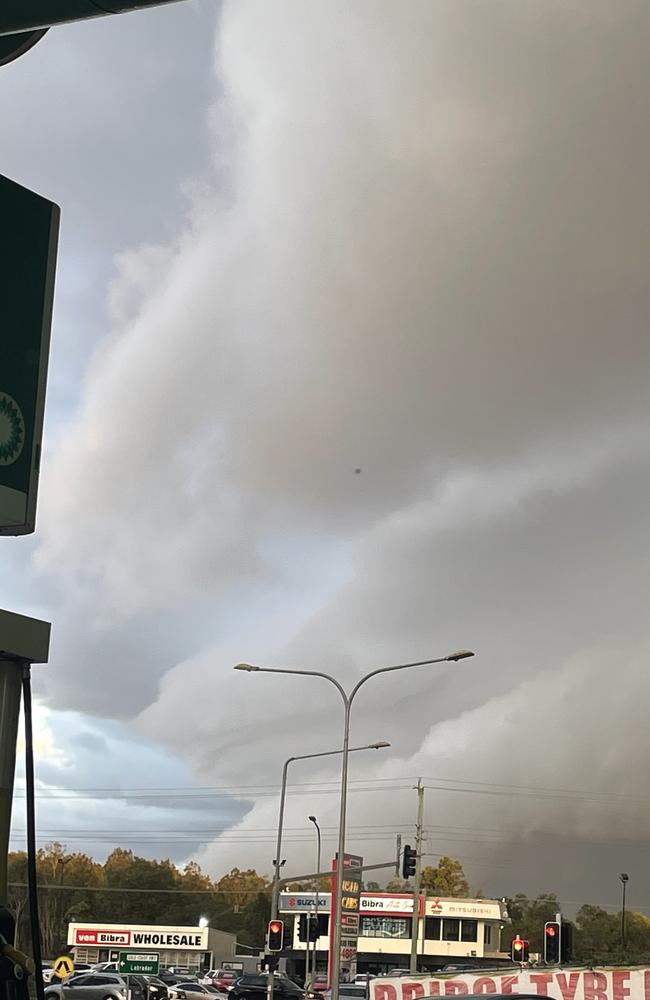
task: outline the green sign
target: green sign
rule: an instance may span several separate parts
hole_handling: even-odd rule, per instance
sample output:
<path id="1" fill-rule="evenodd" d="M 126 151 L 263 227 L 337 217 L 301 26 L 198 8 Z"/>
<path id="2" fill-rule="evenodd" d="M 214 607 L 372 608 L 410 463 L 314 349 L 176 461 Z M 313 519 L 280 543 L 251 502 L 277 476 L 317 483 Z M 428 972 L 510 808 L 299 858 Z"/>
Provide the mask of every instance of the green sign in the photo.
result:
<path id="1" fill-rule="evenodd" d="M 124 975 L 133 974 L 158 975 L 159 971 L 160 957 L 158 953 L 143 953 L 120 951 L 118 964 L 119 972 Z"/>
<path id="2" fill-rule="evenodd" d="M 59 210 L 56 205 L 0 175 L 0 369 L 0 534 L 13 535 L 26 534 L 34 531 L 44 411 L 59 218 Z"/>

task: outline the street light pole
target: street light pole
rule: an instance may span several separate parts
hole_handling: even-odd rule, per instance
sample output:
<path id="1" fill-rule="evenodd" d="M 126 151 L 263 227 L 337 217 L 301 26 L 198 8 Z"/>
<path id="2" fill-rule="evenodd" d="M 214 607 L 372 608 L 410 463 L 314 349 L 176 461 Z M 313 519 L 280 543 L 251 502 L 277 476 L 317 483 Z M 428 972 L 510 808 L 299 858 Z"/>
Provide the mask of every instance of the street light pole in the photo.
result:
<path id="1" fill-rule="evenodd" d="M 291 763 L 297 761 L 343 754 L 343 749 L 331 751 L 292 756 L 286 760 L 283 766 L 282 774 L 275 859 L 274 864 L 274 875 L 272 889 L 271 912 L 271 920 L 278 918 L 280 871 L 282 863 L 281 858 L 282 842 L 288 768 Z M 386 741 L 379 741 L 374 743 L 353 748 L 348 752 L 357 752 L 372 749 L 380 749 L 390 747 L 390 743 Z"/>
<path id="2" fill-rule="evenodd" d="M 317 882 L 316 888 L 314 912 L 317 936 L 313 943 L 312 966 L 311 976 L 312 984 L 316 974 L 317 966 L 317 951 L 319 936 L 319 888 Z M 321 867 L 321 831 L 317 819 L 314 815 L 310 815 L 308 818 L 314 825 L 317 835 L 317 858 L 316 871 L 320 873 Z"/>
<path id="3" fill-rule="evenodd" d="M 341 754 L 344 750 L 331 751 L 292 756 L 286 760 L 283 766 L 279 810 L 276 850 L 272 887 L 271 910 L 270 920 L 278 919 L 279 907 L 279 897 L 280 875 L 282 864 L 281 853 L 288 770 L 289 765 L 294 761 L 318 758 Z M 371 749 L 382 749 L 390 746 L 389 742 L 379 741 L 375 743 L 354 748 L 349 752 L 356 752 Z M 274 992 L 274 975 L 269 966 L 267 985 L 267 1000 L 273 1000 Z M 240 665 L 237 669 L 246 669 Z"/>
<path id="4" fill-rule="evenodd" d="M 629 880 L 629 875 L 626 873 L 620 873 L 619 878 L 622 884 L 622 899 L 621 922 L 621 948 L 624 953 L 626 949 L 626 887 Z"/>
<path id="5" fill-rule="evenodd" d="M 368 680 L 377 675 L 418 666 L 430 665 L 463 659 L 474 656 L 471 650 L 459 650 L 447 656 L 395 665 L 375 669 L 362 677 L 348 695 L 338 680 L 330 675 L 320 671 L 312 671 L 287 668 L 273 668 L 244 663 L 235 664 L 235 670 L 319 677 L 335 686 L 341 697 L 344 708 L 344 721 L 338 841 L 336 891 L 331 913 L 334 924 L 333 954 L 331 958 L 331 1000 L 339 1000 L 341 920 L 341 910 L 342 892 L 345 861 L 345 832 L 346 820 L 350 716 L 352 703 L 359 690 Z"/>

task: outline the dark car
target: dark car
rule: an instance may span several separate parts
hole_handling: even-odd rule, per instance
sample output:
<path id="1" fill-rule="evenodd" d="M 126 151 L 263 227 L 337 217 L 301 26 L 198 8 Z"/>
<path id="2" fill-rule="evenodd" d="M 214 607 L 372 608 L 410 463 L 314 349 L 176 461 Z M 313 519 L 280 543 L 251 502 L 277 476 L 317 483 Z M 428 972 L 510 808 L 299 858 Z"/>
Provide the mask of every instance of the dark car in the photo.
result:
<path id="1" fill-rule="evenodd" d="M 144 997 L 150 1000 L 169 1000 L 169 994 L 166 985 L 156 977 L 137 975 L 129 975 L 130 984 L 135 983 L 142 992 Z"/>
<path id="2" fill-rule="evenodd" d="M 346 998 L 350 1000 L 367 1000 L 368 992 L 366 985 L 353 983 L 339 983 L 339 997 Z M 330 987 L 322 995 L 325 1000 L 332 1000 L 332 991 Z"/>
<path id="3" fill-rule="evenodd" d="M 230 991 L 228 1000 L 258 1000 L 266 994 L 268 980 L 266 975 L 247 973 L 240 977 Z M 303 1000 L 305 992 L 285 976 L 275 974 L 274 979 L 274 994 L 287 1000 Z"/>

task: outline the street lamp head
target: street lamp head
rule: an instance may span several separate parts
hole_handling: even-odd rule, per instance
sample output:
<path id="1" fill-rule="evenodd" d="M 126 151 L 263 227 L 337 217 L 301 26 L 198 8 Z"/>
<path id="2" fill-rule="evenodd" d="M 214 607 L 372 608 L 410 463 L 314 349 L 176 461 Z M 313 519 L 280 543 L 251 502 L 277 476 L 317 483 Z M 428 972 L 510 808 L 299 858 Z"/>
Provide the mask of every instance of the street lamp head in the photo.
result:
<path id="1" fill-rule="evenodd" d="M 459 650 L 448 655 L 445 659 L 448 661 L 458 661 L 462 659 L 473 657 L 475 655 L 473 651 L 467 650 Z"/>
<path id="2" fill-rule="evenodd" d="M 625 883 L 629 881 L 629 875 L 626 873 L 621 873 L 619 876 L 621 883 Z"/>
<path id="3" fill-rule="evenodd" d="M 390 747 L 392 743 L 385 741 L 379 741 L 369 745 L 368 749 L 378 749 Z"/>
<path id="4" fill-rule="evenodd" d="M 209 923 L 209 920 L 207 916 L 202 915 L 199 919 L 198 927 L 202 929 L 208 927 Z"/>
<path id="5" fill-rule="evenodd" d="M 245 663 L 238 663 L 233 669 L 242 671 L 253 672 L 260 670 L 259 666 L 254 665 Z"/>
<path id="6" fill-rule="evenodd" d="M 312 823 L 316 823 L 317 821 L 317 820 L 316 816 L 312 815 L 311 815 L 307 817 Z"/>

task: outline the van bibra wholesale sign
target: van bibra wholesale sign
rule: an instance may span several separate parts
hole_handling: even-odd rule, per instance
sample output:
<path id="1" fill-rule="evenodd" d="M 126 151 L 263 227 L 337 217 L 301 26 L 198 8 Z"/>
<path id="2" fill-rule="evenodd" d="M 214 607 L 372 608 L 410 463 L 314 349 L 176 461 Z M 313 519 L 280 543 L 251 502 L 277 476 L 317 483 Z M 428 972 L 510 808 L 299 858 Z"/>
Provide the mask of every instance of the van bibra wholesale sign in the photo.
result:
<path id="1" fill-rule="evenodd" d="M 590 969 L 532 969 L 520 972 L 492 970 L 448 976 L 428 977 L 378 978 L 370 982 L 370 1000 L 416 1000 L 427 997 L 441 997 L 474 994 L 525 994 L 562 1000 L 650 1000 L 650 968 L 644 967 L 630 968 L 618 967 Z"/>
<path id="2" fill-rule="evenodd" d="M 108 925 L 71 923 L 68 930 L 68 944 L 79 946 L 96 946 L 103 947 L 121 945 L 132 947 L 206 951 L 208 946 L 208 928 L 137 925 Z"/>

